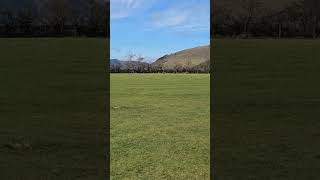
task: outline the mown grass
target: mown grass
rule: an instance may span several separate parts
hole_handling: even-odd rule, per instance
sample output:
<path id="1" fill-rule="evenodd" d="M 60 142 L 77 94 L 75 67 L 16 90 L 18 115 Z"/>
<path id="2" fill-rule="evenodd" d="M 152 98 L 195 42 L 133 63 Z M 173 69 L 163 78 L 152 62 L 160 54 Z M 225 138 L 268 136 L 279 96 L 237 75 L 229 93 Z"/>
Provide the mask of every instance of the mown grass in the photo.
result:
<path id="1" fill-rule="evenodd" d="M 210 109 L 209 74 L 111 74 L 111 179 L 209 179 L 210 155 L 210 130 L 209 113 Z"/>
<path id="2" fill-rule="evenodd" d="M 320 101 L 320 85 L 317 80 L 320 74 L 319 70 L 320 64 L 320 41 L 308 40 L 215 40 L 214 45 L 214 84 L 215 88 L 214 119 L 215 158 L 216 178 L 225 180 L 270 179 L 276 180 L 295 179 L 319 179 L 320 157 L 320 135 L 319 131 L 320 125 L 319 117 Z"/>
<path id="3" fill-rule="evenodd" d="M 58 39 L 54 38 L 26 39 L 0 39 L 0 119 L 0 179 L 24 179 L 28 180 L 45 179 L 102 179 L 106 175 L 104 171 L 105 163 L 105 143 L 106 97 L 105 71 L 106 51 L 106 39 Z"/>

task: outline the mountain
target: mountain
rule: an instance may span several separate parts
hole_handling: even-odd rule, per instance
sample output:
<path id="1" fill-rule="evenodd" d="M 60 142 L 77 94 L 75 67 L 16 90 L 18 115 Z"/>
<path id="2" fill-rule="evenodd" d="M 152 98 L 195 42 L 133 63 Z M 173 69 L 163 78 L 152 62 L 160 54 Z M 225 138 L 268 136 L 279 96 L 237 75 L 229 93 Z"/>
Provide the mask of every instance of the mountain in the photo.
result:
<path id="1" fill-rule="evenodd" d="M 161 66 L 163 70 L 164 69 L 173 69 L 177 67 L 178 66 L 187 67 L 193 67 L 197 66 L 201 64 L 205 64 L 205 63 L 210 61 L 210 46 L 208 45 L 206 46 L 200 46 L 180 51 L 172 54 L 166 55 L 162 57 L 155 61 L 152 65 L 157 67 Z"/>
<path id="2" fill-rule="evenodd" d="M 140 66 L 145 66 L 150 64 L 146 62 L 134 61 L 121 61 L 122 68 L 126 69 L 127 68 L 131 69 L 130 68 L 130 67 L 134 69 Z"/>
<path id="3" fill-rule="evenodd" d="M 130 64 L 134 65 L 145 64 L 145 65 L 150 64 L 146 62 L 132 61 L 123 61 L 116 59 L 110 59 L 110 65 L 114 65 L 116 64 L 121 65 L 119 64 L 123 65 L 127 65 Z"/>
<path id="4" fill-rule="evenodd" d="M 110 59 L 110 68 L 113 69 L 118 69 L 118 68 L 122 70 L 128 69 L 137 70 L 142 67 L 145 67 L 149 65 L 149 63 L 137 61 L 123 61 L 116 59 Z"/>
<path id="5" fill-rule="evenodd" d="M 123 63 L 119 60 L 117 59 L 116 59 L 110 59 L 110 65 L 119 64 Z"/>

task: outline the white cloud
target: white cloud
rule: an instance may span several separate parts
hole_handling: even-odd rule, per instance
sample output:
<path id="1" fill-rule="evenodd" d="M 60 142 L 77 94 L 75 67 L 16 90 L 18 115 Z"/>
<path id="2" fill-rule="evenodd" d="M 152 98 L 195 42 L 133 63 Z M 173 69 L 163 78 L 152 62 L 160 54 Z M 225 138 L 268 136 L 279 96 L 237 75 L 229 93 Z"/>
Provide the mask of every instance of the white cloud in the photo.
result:
<path id="1" fill-rule="evenodd" d="M 161 12 L 155 13 L 151 16 L 151 20 L 155 27 L 161 28 L 164 27 L 168 27 L 177 26 L 181 24 L 186 23 L 187 19 L 189 16 L 189 12 L 185 11 L 180 11 L 177 9 L 171 9 Z"/>
<path id="2" fill-rule="evenodd" d="M 112 0 L 110 1 L 111 9 L 111 13 L 110 11 L 111 19 L 120 19 L 128 17 L 131 15 L 142 11 L 151 5 L 154 1 L 155 0 Z"/>
<path id="3" fill-rule="evenodd" d="M 152 14 L 150 19 L 151 23 L 151 27 L 155 29 L 166 29 L 170 31 L 187 32 L 193 32 L 208 31 L 210 28 L 210 9 L 204 4 L 188 3 L 184 3 L 186 4 L 173 7 L 160 11 L 156 12 Z"/>

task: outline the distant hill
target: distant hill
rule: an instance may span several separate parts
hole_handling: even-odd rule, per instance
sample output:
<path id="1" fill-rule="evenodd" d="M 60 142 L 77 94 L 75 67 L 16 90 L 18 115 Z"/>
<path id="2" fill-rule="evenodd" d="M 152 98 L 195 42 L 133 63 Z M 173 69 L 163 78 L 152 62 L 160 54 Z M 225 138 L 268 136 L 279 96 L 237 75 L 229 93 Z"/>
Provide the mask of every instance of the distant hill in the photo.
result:
<path id="1" fill-rule="evenodd" d="M 146 64 L 150 64 L 146 62 L 132 61 L 123 61 L 116 59 L 110 59 L 110 65 L 120 64 L 118 65 L 122 64 L 120 65 L 127 65 L 132 64 L 133 65 Z"/>
<path id="2" fill-rule="evenodd" d="M 162 57 L 155 61 L 152 65 L 155 66 L 160 66 L 164 69 L 173 69 L 177 67 L 178 66 L 186 67 L 186 66 L 190 67 L 194 67 L 205 63 L 210 61 L 210 46 L 208 45 L 206 46 L 201 46 L 184 50 L 168 55 L 166 55 Z"/>
<path id="3" fill-rule="evenodd" d="M 136 70 L 134 71 L 140 70 L 150 65 L 149 63 L 137 61 L 123 61 L 116 59 L 110 59 L 110 68 L 115 71 L 124 70 L 130 70 L 128 71 Z"/>
<path id="4" fill-rule="evenodd" d="M 145 66 L 150 64 L 146 62 L 132 61 L 120 61 L 122 66 L 122 68 L 130 68 L 130 67 L 134 69 L 135 69 L 140 66 Z"/>
<path id="5" fill-rule="evenodd" d="M 121 61 L 117 59 L 110 59 L 110 65 L 119 64 L 121 64 Z"/>

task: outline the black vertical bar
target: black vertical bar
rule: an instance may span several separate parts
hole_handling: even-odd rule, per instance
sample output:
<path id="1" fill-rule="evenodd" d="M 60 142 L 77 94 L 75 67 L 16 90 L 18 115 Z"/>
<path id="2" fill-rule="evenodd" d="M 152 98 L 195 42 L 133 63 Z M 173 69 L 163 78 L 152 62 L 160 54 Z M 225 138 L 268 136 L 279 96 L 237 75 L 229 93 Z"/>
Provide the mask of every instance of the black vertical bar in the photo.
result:
<path id="1" fill-rule="evenodd" d="M 106 46 L 107 50 L 106 51 L 107 53 L 105 61 L 106 61 L 106 85 L 107 86 L 106 91 L 106 115 L 106 127 L 105 131 L 106 135 L 105 134 L 106 142 L 106 155 L 105 153 L 106 161 L 105 165 L 106 171 L 106 178 L 104 179 L 109 180 L 110 178 L 110 70 L 109 72 L 110 68 L 110 44 L 110 0 L 106 1 L 107 5 L 107 48 Z"/>
<path id="2" fill-rule="evenodd" d="M 214 6 L 213 0 L 210 0 L 210 179 L 215 179 L 214 176 L 216 172 L 215 171 L 215 166 L 214 157 L 215 159 L 214 152 L 214 68 L 213 45 L 213 33 L 214 29 L 213 24 L 213 4 Z"/>

